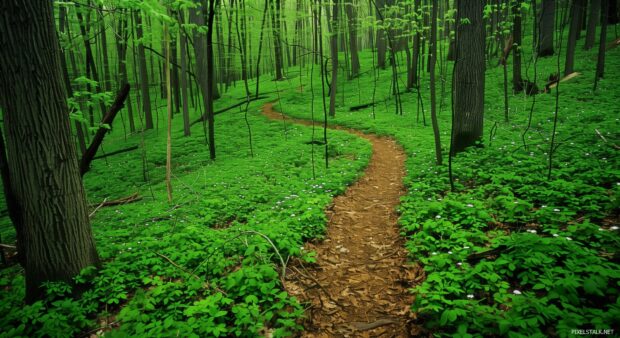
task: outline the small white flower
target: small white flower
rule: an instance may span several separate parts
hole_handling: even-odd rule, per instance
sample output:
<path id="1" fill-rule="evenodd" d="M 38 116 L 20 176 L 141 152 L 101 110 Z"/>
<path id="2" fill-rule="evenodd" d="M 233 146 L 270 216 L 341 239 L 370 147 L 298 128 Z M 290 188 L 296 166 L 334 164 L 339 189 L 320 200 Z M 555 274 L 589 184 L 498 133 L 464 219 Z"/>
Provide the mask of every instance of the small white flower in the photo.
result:
<path id="1" fill-rule="evenodd" d="M 436 215 L 435 218 L 437 219 L 441 219 L 441 215 Z"/>
<path id="2" fill-rule="evenodd" d="M 513 294 L 517 295 L 521 295 L 522 294 L 520 290 L 515 290 L 517 289 L 513 290 Z"/>
<path id="3" fill-rule="evenodd" d="M 462 266 L 463 263 L 462 262 L 458 262 L 457 265 L 458 266 Z"/>
<path id="4" fill-rule="evenodd" d="M 612 226 L 611 225 L 610 230 L 617 230 L 620 228 L 617 226 Z"/>
<path id="5" fill-rule="evenodd" d="M 432 255 L 437 255 L 437 252 L 432 252 Z"/>
<path id="6" fill-rule="evenodd" d="M 468 249 L 471 247 L 467 246 L 464 246 L 463 249 Z"/>
<path id="7" fill-rule="evenodd" d="M 560 209 L 556 208 L 554 208 L 553 211 L 556 212 L 560 212 Z"/>
<path id="8" fill-rule="evenodd" d="M 448 251 L 448 254 L 452 254 L 452 251 Z"/>
<path id="9" fill-rule="evenodd" d="M 473 299 L 474 297 L 474 295 L 472 294 L 468 294 L 467 297 L 469 299 Z"/>
<path id="10" fill-rule="evenodd" d="M 538 233 L 537 232 L 536 230 L 532 229 L 528 229 L 527 232 L 534 234 Z"/>
<path id="11" fill-rule="evenodd" d="M 470 208 L 474 207 L 474 205 L 470 203 L 471 204 L 467 204 L 467 207 L 471 207 Z"/>
<path id="12" fill-rule="evenodd" d="M 566 237 L 566 240 L 572 241 L 572 238 L 570 237 Z"/>
<path id="13" fill-rule="evenodd" d="M 552 235 L 554 236 L 552 237 L 556 237 L 560 236 L 556 233 Z"/>

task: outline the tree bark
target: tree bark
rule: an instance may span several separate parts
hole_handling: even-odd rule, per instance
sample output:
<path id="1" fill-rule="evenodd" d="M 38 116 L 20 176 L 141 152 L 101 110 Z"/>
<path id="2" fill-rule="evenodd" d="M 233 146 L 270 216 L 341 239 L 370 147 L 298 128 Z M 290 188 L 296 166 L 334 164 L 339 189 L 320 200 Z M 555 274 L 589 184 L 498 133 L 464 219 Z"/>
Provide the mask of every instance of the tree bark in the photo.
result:
<path id="1" fill-rule="evenodd" d="M 134 13 L 136 35 L 139 41 L 138 44 L 138 65 L 140 82 L 140 86 L 142 97 L 142 108 L 145 119 L 145 129 L 154 129 L 153 120 L 151 108 L 148 77 L 144 44 L 142 40 L 143 38 L 143 34 L 142 19 L 140 10 L 136 10 Z"/>
<path id="2" fill-rule="evenodd" d="M 209 0 L 208 8 L 207 25 L 206 50 L 207 61 L 206 78 L 208 84 L 214 84 L 214 72 L 213 39 L 214 22 L 216 7 L 220 0 Z M 215 161 L 216 157 L 215 137 L 214 128 L 214 110 L 213 103 L 215 99 L 214 90 L 207 90 L 207 105 L 206 109 L 208 129 L 208 138 L 210 159 Z M 205 0 L 203 0 L 203 8 L 207 8 L 206 5 Z"/>
<path id="3" fill-rule="evenodd" d="M 386 53 L 387 49 L 386 32 L 383 28 L 377 28 L 376 32 L 376 36 L 377 60 L 377 66 L 382 69 L 385 69 Z M 370 0 L 374 1 L 375 7 L 376 17 L 379 22 L 383 25 L 382 14 L 379 12 L 382 11 L 386 0 Z"/>
<path id="4" fill-rule="evenodd" d="M 349 0 L 345 5 L 347 18 L 348 18 L 349 35 L 349 39 L 351 67 L 351 73 L 350 77 L 353 78 L 357 77 L 359 75 L 360 67 L 357 42 L 357 31 L 358 27 L 357 20 L 357 13 L 355 9 L 355 5 L 352 0 Z"/>
<path id="5" fill-rule="evenodd" d="M 283 61 L 281 39 L 281 35 L 280 8 L 280 0 L 269 0 L 271 4 L 271 17 L 273 40 L 274 47 L 275 75 L 275 80 L 279 81 L 283 79 Z"/>
<path id="6" fill-rule="evenodd" d="M 555 0 L 542 0 L 540 17 L 539 35 L 537 52 L 539 57 L 550 56 L 554 54 L 554 35 L 555 27 L 554 29 L 555 11 Z"/>
<path id="7" fill-rule="evenodd" d="M 128 23 L 124 13 L 122 13 L 118 21 L 118 27 L 116 37 L 116 45 L 118 60 L 118 87 L 119 91 L 125 84 L 128 84 L 127 57 L 127 53 L 129 33 L 127 29 Z M 136 131 L 132 107 L 131 106 L 131 97 L 128 95 L 127 100 L 128 116 L 130 131 L 132 133 Z"/>
<path id="8" fill-rule="evenodd" d="M 457 0 L 457 13 L 457 18 L 456 61 L 453 77 L 454 89 L 454 101 L 453 132 L 451 150 L 451 156 L 474 144 L 481 140 L 483 131 L 485 68 L 485 60 L 484 56 L 485 46 L 485 34 L 483 20 L 483 12 L 484 2 L 479 1 Z M 462 22 L 465 17 L 470 21 L 466 24 Z"/>
<path id="9" fill-rule="evenodd" d="M 44 297 L 45 293 L 40 286 L 47 281 L 73 282 L 73 278 L 84 268 L 99 262 L 90 226 L 84 189 L 79 172 L 76 151 L 72 142 L 65 88 L 62 82 L 59 45 L 53 21 L 52 3 L 48 1 L 5 0 L 0 3 L 0 11 L 6 15 L 0 16 L 0 45 L 3 51 L 0 56 L 0 103 L 4 111 L 4 121 L 11 192 L 15 198 L 19 219 L 15 225 L 18 241 L 18 249 L 25 272 L 26 284 L 26 301 L 31 302 Z"/>
<path id="10" fill-rule="evenodd" d="M 513 19 L 512 36 L 513 34 L 513 42 L 512 46 L 513 50 L 513 93 L 520 93 L 523 89 L 523 82 L 521 72 L 521 58 L 522 36 L 522 23 L 521 0 L 517 0 L 514 4 L 512 10 L 514 18 Z"/>
<path id="11" fill-rule="evenodd" d="M 590 9 L 589 13 L 587 26 L 586 37 L 584 48 L 587 50 L 591 49 L 594 45 L 595 41 L 596 25 L 600 20 L 601 0 L 590 0 Z"/>
<path id="12" fill-rule="evenodd" d="M 601 25 L 599 41 L 599 47 L 597 61 L 597 65 L 595 74 L 594 87 L 594 91 L 596 91 L 599 79 L 603 77 L 604 73 L 604 69 L 606 48 L 606 36 L 608 17 L 609 5 L 609 1 L 603 0 L 603 2 L 601 5 L 601 10 L 600 15 Z"/>
<path id="13" fill-rule="evenodd" d="M 578 32 L 580 31 L 581 26 L 580 17 L 581 9 L 583 5 L 583 0 L 573 0 L 570 13 L 571 13 L 571 18 L 569 32 L 566 55 L 564 73 L 564 77 L 574 72 L 574 57 Z"/>
<path id="14" fill-rule="evenodd" d="M 434 3 L 432 6 L 432 11 L 430 45 L 430 49 L 431 57 L 429 65 L 430 85 L 431 111 L 431 118 L 434 136 L 435 145 L 436 161 L 437 165 L 442 165 L 442 153 L 440 135 L 439 127 L 437 118 L 436 99 L 435 66 L 437 58 L 436 54 L 437 52 L 437 11 L 438 3 Z"/>
<path id="15" fill-rule="evenodd" d="M 180 59 L 181 67 L 180 82 L 182 101 L 183 118 L 184 132 L 184 136 L 191 136 L 190 121 L 189 113 L 188 98 L 187 63 L 187 38 L 183 31 L 179 30 L 180 44 Z M 178 20 L 181 25 L 184 23 L 184 15 L 182 9 L 178 13 Z"/>
<path id="16" fill-rule="evenodd" d="M 338 22 L 339 4 L 338 0 L 333 0 L 332 15 L 330 29 L 331 27 L 330 38 L 330 56 L 332 68 L 331 82 L 330 91 L 330 96 L 329 115 L 333 117 L 335 116 L 335 107 L 337 91 L 338 63 L 338 35 L 339 27 Z M 328 17 L 328 21 L 330 20 Z"/>

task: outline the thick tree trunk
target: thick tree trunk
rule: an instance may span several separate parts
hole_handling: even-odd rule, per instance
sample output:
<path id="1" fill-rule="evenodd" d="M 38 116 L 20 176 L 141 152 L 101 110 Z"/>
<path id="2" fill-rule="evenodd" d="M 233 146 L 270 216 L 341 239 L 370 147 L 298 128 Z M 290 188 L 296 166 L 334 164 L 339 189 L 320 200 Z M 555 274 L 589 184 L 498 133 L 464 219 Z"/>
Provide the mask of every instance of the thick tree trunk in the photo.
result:
<path id="1" fill-rule="evenodd" d="M 540 14 L 541 18 L 540 19 L 539 34 L 537 56 L 540 57 L 550 56 L 554 54 L 554 34 L 555 30 L 554 26 L 555 12 L 555 0 L 542 0 L 541 10 Z"/>
<path id="2" fill-rule="evenodd" d="M 141 14 L 140 10 L 134 11 L 134 15 L 136 35 L 139 41 L 138 44 L 138 64 L 142 102 L 142 108 L 145 120 L 145 129 L 152 129 L 154 127 L 150 100 L 148 76 L 147 70 L 145 50 L 143 42 L 143 31 Z"/>
<path id="3" fill-rule="evenodd" d="M 3 108 L 11 194 L 15 199 L 18 217 L 15 224 L 18 241 L 18 249 L 25 272 L 26 282 L 26 301 L 32 302 L 43 297 L 45 292 L 40 286 L 45 281 L 63 281 L 71 284 L 74 278 L 82 269 L 99 261 L 91 231 L 85 194 L 78 168 L 77 158 L 71 135 L 65 89 L 62 80 L 59 46 L 53 21 L 52 2 L 46 1 L 3 0 L 0 4 L 0 26 L 4 30 L 0 37 L 0 45 L 3 51 L 0 55 L 0 104 Z"/>
<path id="4" fill-rule="evenodd" d="M 594 45 L 595 41 L 596 25 L 600 20 L 601 0 L 591 0 L 586 34 L 586 38 L 584 48 L 587 50 L 591 49 Z"/>
<path id="5" fill-rule="evenodd" d="M 573 0 L 570 13 L 571 17 L 567 47 L 565 64 L 564 73 L 565 76 L 570 74 L 574 72 L 574 57 L 576 46 L 577 36 L 581 26 L 580 17 L 581 9 L 583 5 L 583 0 Z"/>
<path id="6" fill-rule="evenodd" d="M 453 131 L 451 151 L 452 155 L 462 151 L 466 148 L 474 145 L 481 140 L 483 131 L 485 68 L 484 52 L 485 48 L 485 37 L 483 19 L 483 12 L 484 2 L 479 1 L 457 0 L 457 18 L 469 18 L 469 24 L 457 23 L 456 52 L 456 61 L 454 73 L 454 102 Z"/>

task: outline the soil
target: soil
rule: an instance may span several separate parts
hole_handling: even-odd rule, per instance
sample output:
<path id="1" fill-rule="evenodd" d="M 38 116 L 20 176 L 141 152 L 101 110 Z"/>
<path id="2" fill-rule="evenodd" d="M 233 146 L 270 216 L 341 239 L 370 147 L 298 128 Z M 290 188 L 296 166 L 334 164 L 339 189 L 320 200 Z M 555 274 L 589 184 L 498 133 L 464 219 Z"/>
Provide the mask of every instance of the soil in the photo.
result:
<path id="1" fill-rule="evenodd" d="M 348 131 L 371 142 L 373 150 L 371 160 L 362 177 L 347 189 L 345 193 L 335 198 L 332 205 L 327 208 L 328 227 L 325 239 L 318 243 L 308 243 L 305 249 L 317 251 L 317 263 L 308 267 L 297 261 L 289 265 L 290 270 L 285 284 L 286 290 L 308 304 L 307 317 L 303 324 L 306 330 L 300 337 L 408 337 L 420 334 L 419 328 L 412 323 L 416 316 L 409 311 L 414 298 L 407 290 L 422 280 L 423 274 L 420 269 L 407 263 L 407 251 L 403 248 L 404 240 L 399 234 L 397 222 L 399 216 L 396 209 L 405 190 L 402 182 L 405 174 L 404 163 L 406 157 L 401 147 L 394 140 L 336 126 L 328 128 Z M 311 126 L 311 121 L 290 118 L 273 110 L 273 103 L 268 103 L 263 106 L 263 114 L 272 119 Z"/>

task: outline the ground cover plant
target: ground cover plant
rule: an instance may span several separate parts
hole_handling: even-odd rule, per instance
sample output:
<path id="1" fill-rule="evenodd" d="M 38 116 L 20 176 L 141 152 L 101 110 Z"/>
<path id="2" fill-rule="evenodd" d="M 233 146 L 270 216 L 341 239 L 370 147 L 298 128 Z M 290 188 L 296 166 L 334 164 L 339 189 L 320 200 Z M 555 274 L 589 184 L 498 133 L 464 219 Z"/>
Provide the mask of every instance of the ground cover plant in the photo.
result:
<path id="1" fill-rule="evenodd" d="M 172 336 L 207 337 L 402 335 L 445 337 L 566 337 L 578 334 L 616 334 L 620 328 L 620 162 L 619 53 L 617 33 L 617 1 L 386 1 L 278 1 L 65 1 L 23 3 L 7 0 L 0 23 L 9 33 L 0 35 L 0 112 L 4 121 L 0 141 L 0 174 L 4 191 L 0 213 L 0 337 Z M 393 165 L 396 178 L 404 177 L 404 188 L 392 181 L 394 202 L 379 201 L 386 189 L 363 174 Z M 396 160 L 376 159 L 375 135 L 397 141 L 394 158 L 406 156 L 404 168 Z M 367 183 L 362 195 L 346 194 L 348 187 Z M 393 299 L 405 293 L 405 307 L 397 310 Z M 468 137 L 466 126 L 476 124 L 477 137 Z M 555 8 L 550 20 L 545 19 L 551 3 Z M 363 226 L 385 235 L 365 234 Z M 551 52 L 544 36 L 551 31 Z M 371 285 L 383 291 L 368 295 Z"/>
<path id="2" fill-rule="evenodd" d="M 595 94 L 588 85 L 592 81 L 585 76 L 561 85 L 562 97 L 560 106 L 558 135 L 560 140 L 554 149 L 556 163 L 550 180 L 545 179 L 548 168 L 549 139 L 553 124 L 554 96 L 550 94 L 537 95 L 531 123 L 534 127 L 522 138 L 533 98 L 522 95 L 511 95 L 511 122 L 503 122 L 502 84 L 501 69 L 492 67 L 487 70 L 485 99 L 486 137 L 483 148 L 474 148 L 454 158 L 455 191 L 450 191 L 447 167 L 435 165 L 430 126 L 425 128 L 413 104 L 408 104 L 403 115 L 394 114 L 393 99 L 375 107 L 374 119 L 370 109 L 349 112 L 350 107 L 365 103 L 357 98 L 371 97 L 373 89 L 349 82 L 336 118 L 332 122 L 395 138 L 407 149 L 407 195 L 402 199 L 400 224 L 413 260 L 425 266 L 426 280 L 412 289 L 417 298 L 412 307 L 427 330 L 436 336 L 476 336 L 499 335 L 522 336 L 571 336 L 571 330 L 603 328 L 618 331 L 620 267 L 617 254 L 619 241 L 618 218 L 620 175 L 616 145 L 618 137 L 618 119 L 606 114 L 613 111 L 617 116 L 615 75 L 610 74 Z M 294 116 L 308 118 L 302 94 L 295 94 L 283 104 L 285 111 Z M 449 145 L 449 93 L 439 120 L 446 151 Z M 591 60 L 595 55 L 581 52 L 579 66 L 586 75 L 593 72 Z M 555 60 L 539 59 L 538 75 L 554 72 Z M 403 102 L 415 103 L 417 93 L 403 94 Z M 386 84 L 376 97 L 390 97 Z M 389 74 L 382 73 L 378 81 L 386 80 Z M 610 64 L 617 64 L 617 58 L 609 57 Z M 370 55 L 361 58 L 368 63 Z"/>
<path id="3" fill-rule="evenodd" d="M 145 135 L 148 182 L 143 181 L 140 158 L 133 154 L 125 154 L 95 163 L 85 182 L 89 198 L 95 206 L 106 198 L 113 199 L 136 193 L 143 197 L 141 202 L 99 209 L 93 217 L 93 229 L 104 264 L 101 270 L 88 269 L 76 278 L 77 286 L 88 289 L 78 298 L 73 300 L 70 286 L 59 282 L 46 285 L 46 298 L 18 311 L 23 298 L 23 280 L 17 267 L 2 270 L 2 336 L 72 336 L 114 322 L 122 322 L 118 335 L 249 336 L 270 333 L 279 336 L 286 336 L 301 328 L 295 321 L 304 311 L 299 302 L 282 290 L 279 276 L 281 265 L 293 257 L 312 261 L 312 253 L 304 251 L 304 241 L 323 236 L 326 219 L 323 210 L 331 199 L 357 178 L 368 159 L 370 149 L 367 142 L 342 132 L 333 134 L 329 171 L 318 165 L 313 180 L 309 153 L 311 136 L 308 128 L 289 125 L 285 132 L 281 124 L 268 121 L 257 113 L 253 118 L 254 156 L 250 158 L 247 137 L 238 137 L 238 130 L 246 130 L 243 115 L 237 112 L 221 116 L 220 123 L 230 126 L 224 158 L 216 163 L 205 158 L 204 136 L 199 133 L 193 138 L 180 139 L 175 146 L 175 192 L 184 197 L 171 206 L 166 202 L 162 163 L 158 163 L 163 146 L 156 130 Z M 3 238 L 11 238 L 11 230 L 5 224 Z M 122 131 L 118 128 L 109 136 L 123 138 Z M 141 136 L 133 135 L 128 139 L 139 144 Z M 263 103 L 251 105 L 252 111 L 259 111 Z M 108 151 L 116 150 L 112 142 Z"/>

